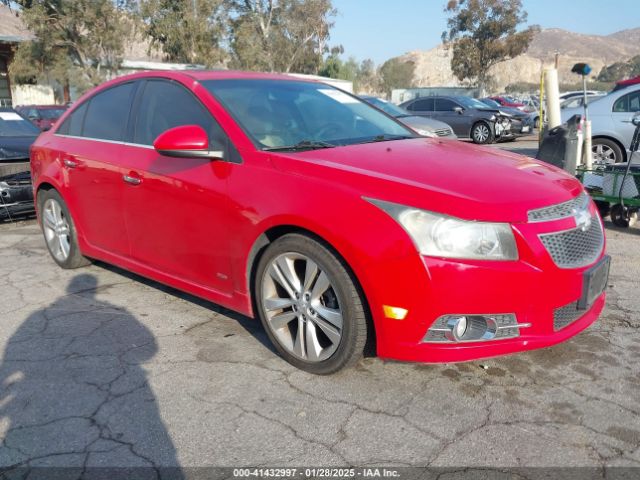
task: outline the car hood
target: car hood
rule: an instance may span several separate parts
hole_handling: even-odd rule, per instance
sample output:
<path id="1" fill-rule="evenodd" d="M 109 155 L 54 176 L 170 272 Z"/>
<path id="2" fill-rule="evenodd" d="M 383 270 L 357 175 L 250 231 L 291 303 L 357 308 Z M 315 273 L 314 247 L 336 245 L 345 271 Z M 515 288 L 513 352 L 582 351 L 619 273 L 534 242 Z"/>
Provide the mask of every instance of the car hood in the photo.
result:
<path id="1" fill-rule="evenodd" d="M 4 137 L 0 136 L 0 161 L 27 159 L 29 158 L 29 151 L 30 147 L 38 136 Z"/>
<path id="2" fill-rule="evenodd" d="M 292 153 L 272 153 L 272 159 L 276 168 L 294 174 L 325 179 L 328 184 L 353 189 L 359 195 L 421 208 L 471 220 L 511 222 L 526 222 L 528 210 L 567 201 L 578 195 L 582 188 L 577 180 L 565 172 L 548 164 L 530 158 L 488 147 L 480 147 L 456 141 L 420 138 L 416 139 L 381 142 Z M 338 177 L 338 170 L 344 174 Z"/>

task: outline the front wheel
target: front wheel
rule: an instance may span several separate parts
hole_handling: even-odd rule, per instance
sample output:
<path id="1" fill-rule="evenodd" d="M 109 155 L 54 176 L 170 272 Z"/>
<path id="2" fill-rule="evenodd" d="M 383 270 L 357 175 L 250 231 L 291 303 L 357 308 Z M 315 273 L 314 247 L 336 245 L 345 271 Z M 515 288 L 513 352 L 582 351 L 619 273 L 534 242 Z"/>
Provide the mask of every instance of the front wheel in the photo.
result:
<path id="1" fill-rule="evenodd" d="M 489 125 L 483 122 L 478 122 L 472 127 L 471 134 L 472 141 L 477 144 L 488 144 L 493 142 L 493 134 Z"/>
<path id="2" fill-rule="evenodd" d="M 278 239 L 268 247 L 259 262 L 253 285 L 256 310 L 271 341 L 279 353 L 291 364 L 305 371 L 316 374 L 330 374 L 356 363 L 362 356 L 367 337 L 367 326 L 363 299 L 346 267 L 331 250 L 310 237 L 298 234 L 289 234 Z"/>
<path id="3" fill-rule="evenodd" d="M 41 224 L 47 248 L 55 262 L 64 269 L 72 269 L 90 264 L 89 260 L 81 254 L 78 244 L 76 231 L 74 222 L 64 201 L 56 190 L 45 190 L 38 193 L 37 201 Z"/>
<path id="4" fill-rule="evenodd" d="M 604 138 L 597 138 L 592 141 L 593 164 L 597 166 L 601 166 L 623 162 L 624 160 L 624 153 L 618 144 L 611 140 Z"/>

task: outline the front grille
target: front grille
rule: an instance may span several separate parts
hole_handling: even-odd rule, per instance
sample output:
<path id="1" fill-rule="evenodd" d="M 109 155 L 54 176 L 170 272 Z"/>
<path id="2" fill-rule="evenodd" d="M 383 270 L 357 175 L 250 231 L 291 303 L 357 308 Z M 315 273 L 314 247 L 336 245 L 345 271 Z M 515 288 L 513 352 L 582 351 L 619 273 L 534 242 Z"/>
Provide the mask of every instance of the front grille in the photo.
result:
<path id="1" fill-rule="evenodd" d="M 555 310 L 553 318 L 554 327 L 554 331 L 560 330 L 566 327 L 580 318 L 585 314 L 586 314 L 586 310 L 578 310 L 577 306 L 578 302 L 573 302 Z"/>
<path id="2" fill-rule="evenodd" d="M 580 228 L 554 233 L 544 234 L 538 235 L 541 241 L 557 266 L 564 269 L 584 267 L 596 261 L 601 254 L 604 244 L 604 235 L 601 224 L 598 217 L 593 215 L 589 227 L 585 230 Z"/>
<path id="3" fill-rule="evenodd" d="M 528 218 L 529 222 L 539 222 L 555 220 L 570 217 L 575 215 L 579 209 L 584 208 L 588 205 L 589 199 L 586 193 L 583 193 L 569 201 L 547 207 L 531 210 L 528 213 Z"/>
<path id="4" fill-rule="evenodd" d="M 440 137 L 448 136 L 451 135 L 452 131 L 453 130 L 446 128 L 442 128 L 444 129 L 439 129 L 435 130 L 435 134 Z"/>

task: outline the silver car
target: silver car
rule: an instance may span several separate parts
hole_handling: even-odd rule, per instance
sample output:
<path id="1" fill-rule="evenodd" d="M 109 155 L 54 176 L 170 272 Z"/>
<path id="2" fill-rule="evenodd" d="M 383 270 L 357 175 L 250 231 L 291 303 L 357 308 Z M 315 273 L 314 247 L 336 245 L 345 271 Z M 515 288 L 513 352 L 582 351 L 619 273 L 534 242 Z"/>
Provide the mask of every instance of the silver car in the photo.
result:
<path id="1" fill-rule="evenodd" d="M 593 155 L 595 164 L 606 164 L 624 162 L 629 158 L 630 153 L 629 149 L 635 128 L 633 121 L 634 117 L 640 118 L 640 85 L 634 85 L 610 93 L 592 102 L 588 99 L 589 117 L 592 123 Z M 562 111 L 561 118 L 564 123 L 575 114 L 583 114 L 583 108 L 567 108 Z"/>
<path id="2" fill-rule="evenodd" d="M 437 120 L 414 115 L 402 108 L 394 104 L 380 98 L 371 96 L 360 96 L 361 99 L 394 117 L 420 135 L 430 137 L 439 137 L 443 138 L 456 139 L 457 137 L 452 128 L 447 124 Z"/>

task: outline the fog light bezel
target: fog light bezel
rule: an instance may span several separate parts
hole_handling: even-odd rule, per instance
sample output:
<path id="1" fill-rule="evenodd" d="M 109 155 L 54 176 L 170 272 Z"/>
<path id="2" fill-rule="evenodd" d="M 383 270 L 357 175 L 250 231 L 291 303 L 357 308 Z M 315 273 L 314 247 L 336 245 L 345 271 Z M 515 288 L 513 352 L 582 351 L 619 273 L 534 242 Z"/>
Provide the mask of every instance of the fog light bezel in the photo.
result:
<path id="1" fill-rule="evenodd" d="M 506 314 L 449 314 L 439 317 L 427 331 L 421 343 L 449 343 L 453 344 L 475 342 L 496 341 L 516 338 L 520 336 L 520 329 L 530 327 L 531 323 L 518 323 L 516 315 L 512 313 Z M 464 332 L 460 336 L 458 327 L 463 320 L 467 324 Z M 506 332 L 501 336 L 500 331 Z"/>

